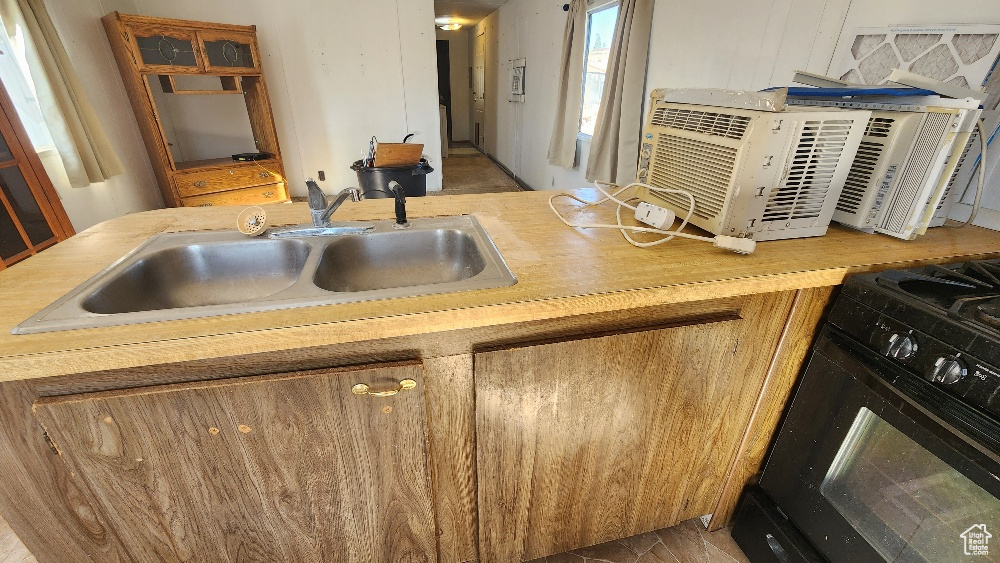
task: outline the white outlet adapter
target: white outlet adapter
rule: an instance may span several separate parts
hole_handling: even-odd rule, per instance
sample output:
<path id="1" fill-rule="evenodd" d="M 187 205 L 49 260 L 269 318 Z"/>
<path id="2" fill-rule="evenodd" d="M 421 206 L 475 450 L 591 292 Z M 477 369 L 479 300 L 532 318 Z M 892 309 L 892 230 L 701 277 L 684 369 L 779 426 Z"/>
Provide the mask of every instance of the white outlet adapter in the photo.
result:
<path id="1" fill-rule="evenodd" d="M 658 229 L 668 229 L 673 223 L 676 217 L 675 213 L 672 210 L 664 208 L 645 202 L 640 202 L 635 209 L 635 219 L 652 227 Z"/>

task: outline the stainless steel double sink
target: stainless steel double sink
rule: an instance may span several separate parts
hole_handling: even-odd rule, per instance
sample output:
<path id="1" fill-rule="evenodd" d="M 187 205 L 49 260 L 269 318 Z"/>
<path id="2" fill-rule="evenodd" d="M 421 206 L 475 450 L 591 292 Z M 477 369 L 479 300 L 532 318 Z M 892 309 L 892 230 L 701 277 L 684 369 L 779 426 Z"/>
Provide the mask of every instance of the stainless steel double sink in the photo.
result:
<path id="1" fill-rule="evenodd" d="M 15 328 L 14 335 L 182 319 L 453 292 L 509 286 L 517 281 L 484 229 L 472 215 L 411 220 L 409 229 L 395 229 L 393 221 L 366 222 L 375 229 L 365 234 L 272 239 L 248 237 L 234 231 L 171 233 L 158 235 Z"/>

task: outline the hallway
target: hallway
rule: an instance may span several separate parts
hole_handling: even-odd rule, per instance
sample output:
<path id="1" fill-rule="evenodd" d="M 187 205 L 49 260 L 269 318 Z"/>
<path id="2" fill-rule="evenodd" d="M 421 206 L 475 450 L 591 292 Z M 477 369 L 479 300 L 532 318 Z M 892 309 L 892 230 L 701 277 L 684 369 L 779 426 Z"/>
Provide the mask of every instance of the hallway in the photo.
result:
<path id="1" fill-rule="evenodd" d="M 463 142 L 452 143 L 448 157 L 442 160 L 443 188 L 440 192 L 428 192 L 428 195 L 448 195 L 505 192 L 515 192 L 522 191 L 515 181 L 487 157 L 476 149 L 471 143 Z"/>

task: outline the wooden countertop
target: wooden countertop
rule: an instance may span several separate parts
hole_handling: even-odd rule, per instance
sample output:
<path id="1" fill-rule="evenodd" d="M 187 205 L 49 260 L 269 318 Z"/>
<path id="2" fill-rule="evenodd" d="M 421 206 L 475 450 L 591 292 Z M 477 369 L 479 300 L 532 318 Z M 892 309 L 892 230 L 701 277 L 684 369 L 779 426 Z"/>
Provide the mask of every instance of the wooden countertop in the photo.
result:
<path id="1" fill-rule="evenodd" d="M 98 225 L 0 273 L 0 382 L 217 358 L 473 328 L 495 327 L 528 321 L 783 290 L 837 285 L 850 273 L 1000 255 L 1000 233 L 976 227 L 933 229 L 912 242 L 861 233 L 833 225 L 825 237 L 759 243 L 755 254 L 743 257 L 701 242 L 678 239 L 650 249 L 633 248 L 614 230 L 578 230 L 565 227 L 546 205 L 552 191 L 416 198 L 407 201 L 410 218 L 473 213 L 482 223 L 519 281 L 506 288 L 165 322 L 15 336 L 9 330 L 159 232 L 234 229 L 239 207 L 168 209 L 128 215 Z M 392 218 L 392 200 L 346 203 L 334 219 L 371 220 Z M 308 222 L 306 203 L 268 206 L 272 226 Z M 612 206 L 571 211 L 576 205 L 565 198 L 557 205 L 583 222 L 613 222 Z M 590 189 L 579 194 L 594 199 Z"/>

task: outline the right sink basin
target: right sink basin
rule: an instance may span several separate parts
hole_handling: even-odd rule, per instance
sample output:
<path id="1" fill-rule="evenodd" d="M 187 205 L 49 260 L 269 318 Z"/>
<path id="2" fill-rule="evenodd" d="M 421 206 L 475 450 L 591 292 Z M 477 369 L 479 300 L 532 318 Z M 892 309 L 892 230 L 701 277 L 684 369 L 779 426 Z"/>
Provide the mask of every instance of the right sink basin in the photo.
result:
<path id="1" fill-rule="evenodd" d="M 333 292 L 359 292 L 460 282 L 482 273 L 487 264 L 476 238 L 468 232 L 455 228 L 417 229 L 339 237 L 331 241 L 324 250 L 313 280 L 318 287 Z"/>

